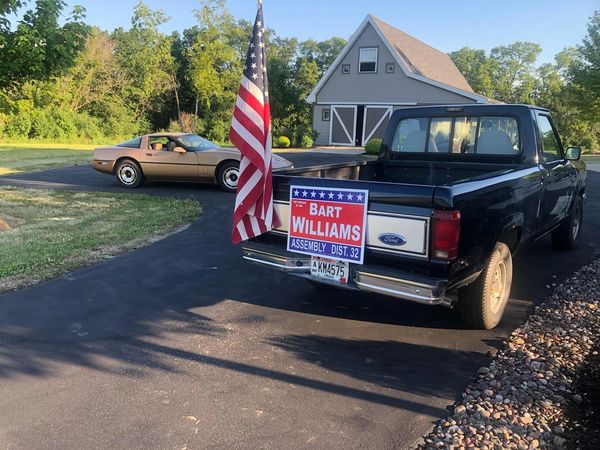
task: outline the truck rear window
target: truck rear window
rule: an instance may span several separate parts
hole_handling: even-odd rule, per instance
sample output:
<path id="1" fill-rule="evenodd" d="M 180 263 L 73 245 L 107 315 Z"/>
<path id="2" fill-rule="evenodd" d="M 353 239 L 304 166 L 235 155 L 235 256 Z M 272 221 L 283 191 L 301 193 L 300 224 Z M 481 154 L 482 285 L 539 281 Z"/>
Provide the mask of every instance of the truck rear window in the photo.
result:
<path id="1" fill-rule="evenodd" d="M 402 119 L 398 124 L 392 144 L 392 153 L 440 153 L 494 155 L 514 155 L 520 152 L 520 140 L 517 120 L 511 117 L 487 116 L 476 117 L 420 118 L 412 118 Z"/>

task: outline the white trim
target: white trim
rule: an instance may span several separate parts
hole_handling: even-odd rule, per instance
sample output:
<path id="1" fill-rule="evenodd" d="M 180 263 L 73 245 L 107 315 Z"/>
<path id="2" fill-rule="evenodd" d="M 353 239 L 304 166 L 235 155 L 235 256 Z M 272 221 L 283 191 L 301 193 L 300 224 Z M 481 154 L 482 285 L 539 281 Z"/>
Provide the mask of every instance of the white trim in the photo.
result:
<path id="1" fill-rule="evenodd" d="M 368 14 L 358 28 L 350 38 L 345 46 L 329 68 L 321 78 L 315 87 L 307 97 L 305 102 L 312 103 L 316 103 L 317 94 L 321 89 L 325 83 L 332 75 L 346 55 L 354 45 L 368 24 L 372 26 L 390 53 L 391 53 L 405 75 L 410 78 L 420 81 L 473 100 L 477 101 L 477 103 L 489 103 L 487 97 L 460 89 L 456 87 L 415 74 L 406 69 L 407 65 L 401 56 L 385 37 L 375 22 L 370 14 Z"/>
<path id="2" fill-rule="evenodd" d="M 369 108 L 376 109 L 384 109 L 384 106 L 373 106 L 365 105 L 363 117 L 363 124 L 361 145 L 364 146 L 370 139 L 381 124 L 386 118 L 390 119 L 393 112 L 393 106 L 388 106 L 386 112 L 382 116 L 375 126 L 374 126 L 369 135 L 365 139 L 365 134 L 367 118 Z"/>
<path id="3" fill-rule="evenodd" d="M 331 105 L 330 107 L 331 111 L 330 117 L 329 138 L 329 145 L 355 146 L 356 132 L 357 105 Z M 352 127 L 353 125 L 353 134 L 351 139 L 350 134 L 347 129 L 336 110 L 336 108 L 343 108 L 350 109 L 351 106 L 354 111 Z M 332 133 L 334 118 L 336 116 L 343 130 L 350 141 L 350 143 L 337 143 L 332 141 Z"/>
<path id="4" fill-rule="evenodd" d="M 358 73 L 377 73 L 378 71 L 378 66 L 379 48 L 377 47 L 363 47 L 359 49 Z M 364 50 L 375 50 L 375 70 L 371 71 L 361 71 L 361 63 L 364 61 L 361 61 L 361 55 L 363 51 Z M 373 61 L 365 61 L 365 63 L 368 63 Z"/>
<path id="5" fill-rule="evenodd" d="M 316 95 L 320 90 L 324 84 L 330 77 L 337 68 L 345 56 L 349 51 L 360 36 L 365 25 L 370 22 L 370 15 L 367 15 L 358 28 L 349 39 L 345 46 L 325 73 L 321 78 L 315 87 L 307 97 L 306 100 L 309 103 L 316 103 Z"/>
<path id="6" fill-rule="evenodd" d="M 339 106 L 354 105 L 358 104 L 368 106 L 372 105 L 391 106 L 415 106 L 419 104 L 416 102 L 401 102 L 397 103 L 383 102 L 360 102 L 355 101 L 351 102 L 335 102 L 334 104 Z M 333 102 L 318 102 L 314 104 L 320 106 L 324 105 L 331 106 Z"/>

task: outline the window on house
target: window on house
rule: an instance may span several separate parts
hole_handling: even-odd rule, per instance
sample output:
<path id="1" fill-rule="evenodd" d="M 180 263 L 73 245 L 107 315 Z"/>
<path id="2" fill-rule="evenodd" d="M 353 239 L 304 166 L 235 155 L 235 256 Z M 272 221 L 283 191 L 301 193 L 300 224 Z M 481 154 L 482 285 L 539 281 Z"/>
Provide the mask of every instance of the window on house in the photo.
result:
<path id="1" fill-rule="evenodd" d="M 372 73 L 377 72 L 377 64 L 378 48 L 361 48 L 359 55 L 359 73 Z"/>

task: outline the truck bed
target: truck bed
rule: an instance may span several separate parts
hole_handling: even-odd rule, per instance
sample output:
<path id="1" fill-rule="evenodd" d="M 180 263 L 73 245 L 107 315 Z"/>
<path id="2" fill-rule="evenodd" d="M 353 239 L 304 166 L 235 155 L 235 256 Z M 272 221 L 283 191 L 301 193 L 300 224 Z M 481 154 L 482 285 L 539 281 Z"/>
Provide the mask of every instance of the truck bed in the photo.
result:
<path id="1" fill-rule="evenodd" d="M 491 164 L 439 161 L 441 162 L 401 160 L 403 161 L 356 161 L 348 163 L 319 165 L 279 172 L 278 175 L 302 177 L 339 179 L 374 182 L 437 186 L 447 186 L 470 181 L 478 181 L 512 171 L 519 166 L 512 164 Z"/>

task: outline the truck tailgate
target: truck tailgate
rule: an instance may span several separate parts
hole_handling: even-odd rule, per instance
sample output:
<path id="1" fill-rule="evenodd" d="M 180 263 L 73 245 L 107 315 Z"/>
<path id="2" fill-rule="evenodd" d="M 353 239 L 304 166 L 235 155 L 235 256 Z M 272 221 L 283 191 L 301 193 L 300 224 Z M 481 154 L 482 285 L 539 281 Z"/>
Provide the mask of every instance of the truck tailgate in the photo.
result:
<path id="1" fill-rule="evenodd" d="M 280 234 L 287 234 L 289 223 L 289 190 L 291 185 L 315 188 L 347 188 L 364 189 L 369 191 L 369 197 L 366 236 L 365 246 L 366 250 L 410 256 L 425 259 L 429 257 L 429 238 L 430 222 L 432 211 L 433 186 L 425 186 L 405 184 L 396 184 L 367 181 L 350 181 L 344 180 L 275 176 L 275 196 L 274 205 L 282 223 L 274 232 Z"/>

